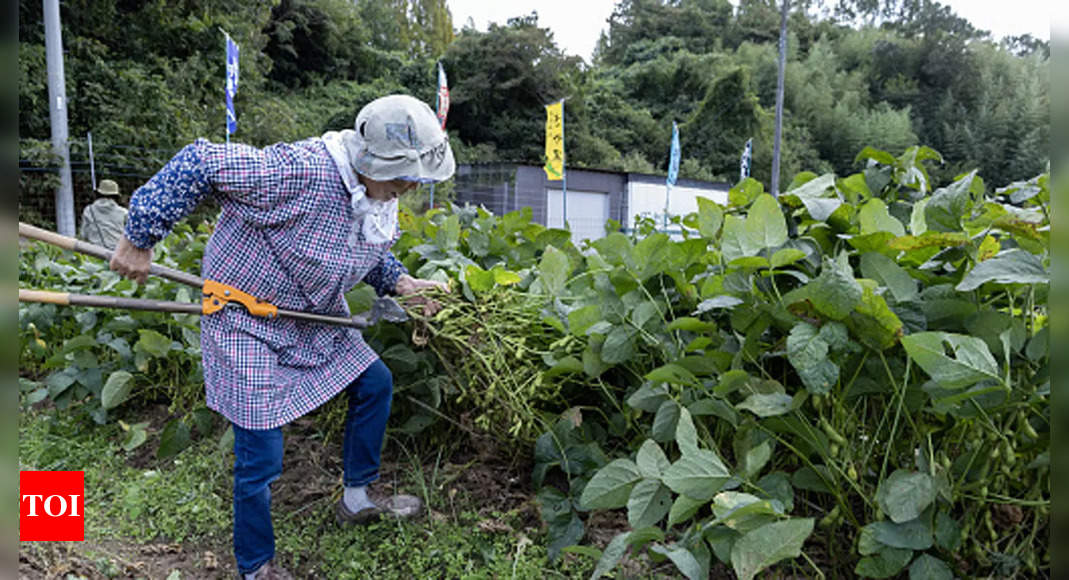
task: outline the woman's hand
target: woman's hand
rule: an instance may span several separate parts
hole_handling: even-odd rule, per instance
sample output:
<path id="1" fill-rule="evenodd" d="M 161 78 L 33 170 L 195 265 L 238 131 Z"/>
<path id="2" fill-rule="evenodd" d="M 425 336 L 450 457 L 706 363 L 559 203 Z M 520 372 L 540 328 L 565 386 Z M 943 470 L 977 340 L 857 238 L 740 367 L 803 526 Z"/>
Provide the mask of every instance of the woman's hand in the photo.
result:
<path id="1" fill-rule="evenodd" d="M 447 293 L 450 291 L 448 285 L 438 281 L 414 278 L 407 274 L 402 274 L 398 279 L 394 289 L 395 293 L 401 296 L 412 296 L 407 302 L 422 307 L 423 315 L 428 317 L 434 315 L 441 309 L 441 305 L 435 300 L 423 294 L 429 291 L 442 291 Z"/>
<path id="2" fill-rule="evenodd" d="M 152 249 L 142 249 L 135 246 L 123 235 L 119 242 L 110 262 L 110 269 L 141 284 L 145 282 L 151 265 Z"/>

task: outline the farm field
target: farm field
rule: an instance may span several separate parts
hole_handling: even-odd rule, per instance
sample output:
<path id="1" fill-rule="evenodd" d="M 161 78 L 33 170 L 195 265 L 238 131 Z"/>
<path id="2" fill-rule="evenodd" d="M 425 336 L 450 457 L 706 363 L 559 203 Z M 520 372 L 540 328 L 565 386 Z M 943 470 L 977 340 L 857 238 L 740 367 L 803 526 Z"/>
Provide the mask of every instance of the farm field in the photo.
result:
<path id="1" fill-rule="evenodd" d="M 717 577 L 1050 577 L 1049 174 L 995 188 L 973 170 L 935 184 L 928 171 L 943 158 L 933 149 L 913 146 L 898 154 L 865 147 L 854 161 L 863 170 L 847 176 L 801 172 L 777 199 L 751 178 L 733 187 L 726 207 L 703 199 L 697 212 L 675 220 L 684 237 L 673 241 L 651 222 L 626 236 L 611 222 L 604 238 L 575 247 L 568 232 L 537 225 L 527 210 L 496 217 L 474 207 L 403 214 L 395 252 L 413 274 L 453 284 L 438 315 L 374 327 L 364 334 L 396 376 L 383 486 L 423 496 L 431 511 L 423 521 L 343 531 L 333 525 L 333 505 L 340 493 L 341 405 L 337 399 L 287 428 L 286 469 L 274 492 L 280 558 L 303 577 Z M 197 316 L 21 304 L 20 309 L 20 469 L 86 470 L 87 543 L 21 545 L 19 570 L 28 577 L 165 578 L 227 577 L 234 573 L 229 534 L 229 435 L 221 418 L 204 406 Z M 189 290 L 156 278 L 140 287 L 109 272 L 103 263 L 34 242 L 20 245 L 20 288 L 190 301 Z M 157 251 L 156 262 L 195 273 L 212 223 L 181 224 Z M 374 291 L 360 285 L 347 296 L 354 313 L 368 309 Z"/>

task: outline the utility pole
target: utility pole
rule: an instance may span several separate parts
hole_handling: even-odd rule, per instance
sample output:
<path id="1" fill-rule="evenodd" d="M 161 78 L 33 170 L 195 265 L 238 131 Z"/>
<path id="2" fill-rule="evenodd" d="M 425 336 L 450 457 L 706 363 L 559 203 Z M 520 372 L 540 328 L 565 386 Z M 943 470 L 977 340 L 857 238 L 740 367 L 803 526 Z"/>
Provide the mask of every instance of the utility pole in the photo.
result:
<path id="1" fill-rule="evenodd" d="M 45 23 L 46 53 L 51 132 L 53 151 L 61 160 L 59 171 L 60 183 L 55 192 L 56 220 L 58 233 L 70 237 L 76 236 L 71 170 L 68 140 L 67 108 L 59 6 L 58 0 L 43 0 L 43 10 Z"/>
<path id="2" fill-rule="evenodd" d="M 787 20 L 790 0 L 783 0 L 781 11 L 781 16 L 779 46 L 778 75 L 776 98 L 774 141 L 771 181 L 772 195 L 778 198 L 779 192 L 779 170 L 781 151 L 782 119 L 784 96 L 785 66 L 787 47 Z"/>

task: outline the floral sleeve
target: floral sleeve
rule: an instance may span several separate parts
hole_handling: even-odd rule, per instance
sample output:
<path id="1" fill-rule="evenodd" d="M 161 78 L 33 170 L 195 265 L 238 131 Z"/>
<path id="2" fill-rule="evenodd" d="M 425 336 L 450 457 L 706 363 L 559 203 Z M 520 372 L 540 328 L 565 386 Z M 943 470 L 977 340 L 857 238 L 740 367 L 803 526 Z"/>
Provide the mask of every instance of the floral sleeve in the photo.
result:
<path id="1" fill-rule="evenodd" d="M 147 249 L 152 247 L 169 233 L 175 223 L 190 213 L 211 191 L 211 185 L 208 179 L 205 165 L 195 143 L 185 147 L 148 181 L 134 192 L 130 200 L 128 217 L 125 228 L 125 236 L 138 248 Z"/>
<path id="2" fill-rule="evenodd" d="M 404 265 L 396 258 L 392 252 L 388 252 L 379 263 L 366 274 L 363 281 L 372 286 L 380 297 L 392 293 L 400 276 L 409 273 Z"/>

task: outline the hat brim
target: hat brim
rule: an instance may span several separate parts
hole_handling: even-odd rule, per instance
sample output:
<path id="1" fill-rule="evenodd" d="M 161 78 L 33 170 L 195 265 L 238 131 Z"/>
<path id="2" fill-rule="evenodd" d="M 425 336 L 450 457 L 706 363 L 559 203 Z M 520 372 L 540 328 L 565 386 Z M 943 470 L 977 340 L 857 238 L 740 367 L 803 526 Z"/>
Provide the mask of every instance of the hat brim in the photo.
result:
<path id="1" fill-rule="evenodd" d="M 455 173 L 456 164 L 452 150 L 447 140 L 437 147 L 424 153 L 414 160 L 407 157 L 387 158 L 378 157 L 365 148 L 359 154 L 354 165 L 356 172 L 376 181 L 384 181 L 401 180 L 420 183 L 435 183 L 447 180 Z"/>

